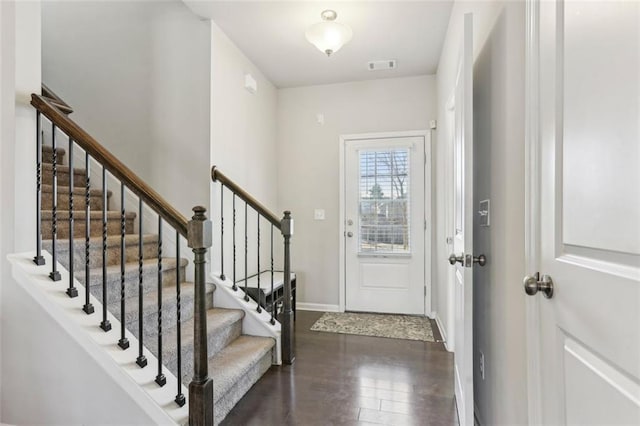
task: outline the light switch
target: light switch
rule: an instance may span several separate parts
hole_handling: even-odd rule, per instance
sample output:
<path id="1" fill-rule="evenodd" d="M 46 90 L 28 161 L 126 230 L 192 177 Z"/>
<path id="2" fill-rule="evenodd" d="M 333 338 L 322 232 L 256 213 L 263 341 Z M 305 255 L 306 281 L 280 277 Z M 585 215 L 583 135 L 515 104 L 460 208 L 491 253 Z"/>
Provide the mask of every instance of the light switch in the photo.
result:
<path id="1" fill-rule="evenodd" d="M 480 201 L 479 205 L 479 209 L 478 213 L 480 217 L 479 226 L 487 227 L 490 226 L 490 200 L 486 200 Z"/>
<path id="2" fill-rule="evenodd" d="M 325 210 L 323 209 L 315 209 L 314 212 L 314 219 L 317 220 L 325 220 Z"/>

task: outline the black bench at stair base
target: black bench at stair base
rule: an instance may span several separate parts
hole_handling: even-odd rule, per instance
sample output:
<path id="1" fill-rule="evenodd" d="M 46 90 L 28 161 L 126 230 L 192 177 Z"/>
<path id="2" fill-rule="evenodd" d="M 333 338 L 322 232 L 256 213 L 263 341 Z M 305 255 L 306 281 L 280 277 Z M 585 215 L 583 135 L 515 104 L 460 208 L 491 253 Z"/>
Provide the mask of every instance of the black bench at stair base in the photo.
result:
<path id="1" fill-rule="evenodd" d="M 272 312 L 271 279 L 271 270 L 266 270 L 250 276 L 246 280 L 247 294 L 263 308 L 270 313 Z M 284 296 L 284 276 L 283 271 L 274 271 L 274 282 L 273 289 L 274 297 L 273 304 L 275 304 L 276 309 L 275 313 L 278 314 L 278 307 L 283 300 Z M 292 271 L 291 277 L 292 309 L 295 321 L 296 315 L 296 275 Z M 237 286 L 244 290 L 245 286 L 245 279 L 241 279 L 236 282 Z M 258 289 L 258 276 L 260 276 L 260 289 Z"/>

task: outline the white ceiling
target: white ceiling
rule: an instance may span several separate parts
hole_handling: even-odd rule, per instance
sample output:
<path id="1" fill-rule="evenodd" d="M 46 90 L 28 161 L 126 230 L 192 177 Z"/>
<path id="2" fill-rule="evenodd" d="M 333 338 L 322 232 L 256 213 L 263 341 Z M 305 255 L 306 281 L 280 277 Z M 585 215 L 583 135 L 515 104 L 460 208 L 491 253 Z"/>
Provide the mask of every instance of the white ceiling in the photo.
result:
<path id="1" fill-rule="evenodd" d="M 212 19 L 261 71 L 278 87 L 290 87 L 382 78 L 432 74 L 436 72 L 453 0 L 431 1 L 255 1 L 217 1 L 183 0 L 197 15 Z M 307 27 L 321 20 L 319 15 L 323 9 L 335 9 L 339 15 L 337 21 L 349 25 L 353 30 L 353 39 L 340 50 L 329 58 L 306 41 L 304 34 Z M 397 59 L 397 69 L 384 71 L 368 71 L 366 65 L 369 60 Z"/>

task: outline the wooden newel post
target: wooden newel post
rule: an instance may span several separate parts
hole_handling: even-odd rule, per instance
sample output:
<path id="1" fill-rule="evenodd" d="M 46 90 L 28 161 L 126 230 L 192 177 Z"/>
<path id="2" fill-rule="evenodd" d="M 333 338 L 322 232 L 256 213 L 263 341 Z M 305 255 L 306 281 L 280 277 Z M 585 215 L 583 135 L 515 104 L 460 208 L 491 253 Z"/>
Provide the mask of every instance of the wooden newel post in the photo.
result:
<path id="1" fill-rule="evenodd" d="M 294 224 L 290 211 L 285 211 L 283 219 L 281 221 L 281 231 L 284 238 L 284 292 L 283 311 L 281 315 L 281 330 L 282 358 L 284 363 L 289 365 L 293 363 L 295 358 L 294 347 L 294 328 L 292 304 L 291 273 L 290 242 L 293 231 Z"/>
<path id="2" fill-rule="evenodd" d="M 188 246 L 193 249 L 194 257 L 195 279 L 194 318 L 194 375 L 189 387 L 189 426 L 213 426 L 213 381 L 208 375 L 207 336 L 205 289 L 206 274 L 205 269 L 207 249 L 212 246 L 212 225 L 205 215 L 206 209 L 200 205 L 193 208 L 194 214 L 188 225 Z"/>

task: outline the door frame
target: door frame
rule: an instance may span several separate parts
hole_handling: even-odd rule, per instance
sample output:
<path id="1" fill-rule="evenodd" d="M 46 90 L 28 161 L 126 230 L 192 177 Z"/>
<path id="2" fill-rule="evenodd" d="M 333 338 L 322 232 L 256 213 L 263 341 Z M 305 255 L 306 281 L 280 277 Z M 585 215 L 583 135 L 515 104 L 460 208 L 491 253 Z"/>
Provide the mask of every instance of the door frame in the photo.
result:
<path id="1" fill-rule="evenodd" d="M 540 237 L 541 177 L 540 159 L 541 155 L 540 126 L 540 82 L 539 78 L 540 54 L 540 0 L 526 0 L 525 11 L 525 154 L 524 162 L 525 174 L 525 263 L 527 274 L 532 274 L 539 270 Z M 527 351 L 527 396 L 529 424 L 536 425 L 542 423 L 541 362 L 540 305 L 540 297 L 525 297 L 525 327 Z"/>
<path id="2" fill-rule="evenodd" d="M 346 254 L 345 241 L 346 225 L 345 206 L 346 202 L 345 195 L 345 151 L 347 141 L 417 137 L 423 137 L 425 160 L 424 205 L 425 219 L 434 217 L 432 209 L 432 196 L 433 168 L 431 152 L 431 132 L 427 130 L 416 130 L 412 131 L 404 131 L 352 134 L 339 135 L 339 168 L 340 172 L 339 181 L 339 235 L 340 240 L 339 249 L 339 312 L 345 312 L 346 306 Z M 431 299 L 432 291 L 432 269 L 431 264 L 432 242 L 432 232 L 433 220 L 429 220 L 423 235 L 424 241 L 424 285 L 426 289 L 424 301 L 424 315 L 433 319 Z"/>

